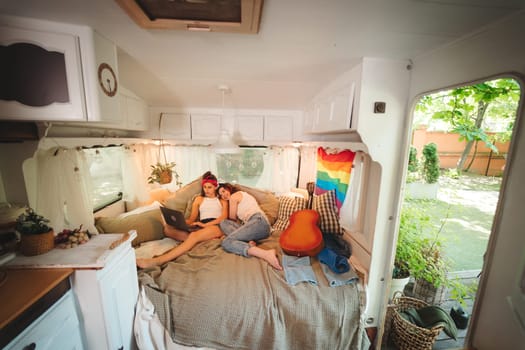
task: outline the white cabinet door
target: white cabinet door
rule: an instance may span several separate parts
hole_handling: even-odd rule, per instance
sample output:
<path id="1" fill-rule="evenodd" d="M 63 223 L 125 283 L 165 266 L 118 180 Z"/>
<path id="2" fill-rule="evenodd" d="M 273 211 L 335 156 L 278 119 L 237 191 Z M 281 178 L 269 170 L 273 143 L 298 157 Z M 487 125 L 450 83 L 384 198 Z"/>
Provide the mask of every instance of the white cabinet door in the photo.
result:
<path id="1" fill-rule="evenodd" d="M 187 140 L 191 140 L 191 122 L 189 113 L 161 113 L 159 118 L 163 119 L 159 123 L 161 126 L 161 131 L 160 133 L 163 139 Z"/>
<path id="2" fill-rule="evenodd" d="M 131 349 L 135 347 L 133 332 L 134 311 L 137 300 L 138 292 L 137 273 L 135 265 L 135 256 L 133 250 L 129 249 L 127 253 L 118 261 L 99 272 L 99 280 L 102 299 L 104 306 L 104 319 L 106 323 L 106 327 L 109 349 Z"/>
<path id="3" fill-rule="evenodd" d="M 191 140 L 199 140 L 216 141 L 218 138 L 221 131 L 221 119 L 220 115 L 212 114 L 203 114 L 191 113 Z"/>
<path id="4" fill-rule="evenodd" d="M 125 123 L 125 129 L 143 131 L 148 129 L 148 107 L 144 101 L 136 97 L 119 93 L 120 112 Z"/>
<path id="5" fill-rule="evenodd" d="M 138 294 L 138 284 L 134 252 L 129 242 L 109 251 L 105 267 L 100 270 L 76 270 L 73 277 L 73 287 L 79 303 L 82 313 L 88 349 L 136 349 L 133 333 L 133 321 Z"/>
<path id="6" fill-rule="evenodd" d="M 79 350 L 84 349 L 80 328 L 79 320 L 72 291 L 70 290 L 28 327 L 3 349 L 8 350 L 31 349 L 53 350 L 57 349 L 74 350 Z"/>
<path id="7" fill-rule="evenodd" d="M 75 35 L 6 27 L 0 27 L 0 45 L 4 46 L 2 53 L 2 60 L 7 66 L 1 68 L 5 73 L 2 78 L 2 84 L 9 86 L 0 97 L 0 119 L 25 120 L 62 120 L 79 121 L 86 120 L 86 114 L 78 39 Z"/>
<path id="8" fill-rule="evenodd" d="M 264 116 L 245 116 L 241 115 L 236 117 L 235 121 L 236 123 L 236 128 L 239 138 L 243 141 L 262 141 L 264 137 Z"/>
<path id="9" fill-rule="evenodd" d="M 293 141 L 293 118 L 289 116 L 265 116 L 264 135 L 264 141 Z"/>

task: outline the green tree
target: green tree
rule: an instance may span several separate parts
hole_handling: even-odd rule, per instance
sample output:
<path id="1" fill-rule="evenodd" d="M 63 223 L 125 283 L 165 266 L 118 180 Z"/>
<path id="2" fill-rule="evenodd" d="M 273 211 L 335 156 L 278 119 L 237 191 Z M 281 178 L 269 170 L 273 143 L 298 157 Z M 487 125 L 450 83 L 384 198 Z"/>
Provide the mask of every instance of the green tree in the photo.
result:
<path id="1" fill-rule="evenodd" d="M 498 79 L 495 80 L 457 88 L 425 96 L 421 99 L 416 107 L 416 111 L 430 114 L 432 119 L 445 121 L 450 127 L 449 131 L 458 133 L 461 141 L 466 140 L 466 145 L 456 167 L 459 172 L 465 168 L 465 163 L 469 154 L 474 146 L 474 155 L 466 168 L 468 172 L 477 152 L 478 141 L 483 141 L 493 152 L 499 152 L 495 146 L 495 141 L 504 141 L 509 139 L 516 114 L 520 93 L 519 83 L 512 79 Z M 486 119 L 503 121 L 507 122 L 507 128 L 496 137 L 489 137 L 486 132 L 491 128 Z"/>

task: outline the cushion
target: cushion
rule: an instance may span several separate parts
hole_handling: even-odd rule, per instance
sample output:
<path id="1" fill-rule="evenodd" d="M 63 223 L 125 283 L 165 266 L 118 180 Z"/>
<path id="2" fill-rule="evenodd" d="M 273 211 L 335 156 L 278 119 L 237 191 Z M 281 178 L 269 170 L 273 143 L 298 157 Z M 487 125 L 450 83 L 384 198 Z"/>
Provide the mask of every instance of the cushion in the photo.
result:
<path id="1" fill-rule="evenodd" d="M 121 218 L 115 217 L 101 217 L 95 219 L 95 224 L 99 233 L 125 233 L 133 229 L 137 231 L 137 237 L 131 242 L 134 247 L 139 245 L 143 242 L 160 239 L 164 238 L 162 222 L 160 217 L 161 213 L 159 208 Z"/>
<path id="2" fill-rule="evenodd" d="M 254 197 L 268 219 L 271 226 L 276 222 L 278 214 L 279 208 L 279 200 L 272 192 L 242 185 L 236 185 L 239 189 L 246 192 Z"/>
<path id="3" fill-rule="evenodd" d="M 339 235 L 343 235 L 343 231 L 339 223 L 339 218 L 337 208 L 335 202 L 335 191 L 331 190 L 319 195 L 314 195 L 313 200 L 313 209 L 318 211 L 320 217 L 319 220 L 319 227 L 323 233 L 327 233 Z"/>
<path id="4" fill-rule="evenodd" d="M 173 193 L 168 190 L 163 188 L 159 188 L 149 191 L 149 200 L 141 202 L 137 200 L 133 201 L 125 201 L 126 207 L 126 211 L 129 212 L 139 208 L 142 208 L 151 204 L 155 202 L 163 203 L 163 201 L 167 198 Z"/>
<path id="5" fill-rule="evenodd" d="M 278 199 L 279 203 L 279 207 L 277 219 L 273 226 L 273 230 L 284 230 L 288 227 L 291 214 L 298 210 L 306 209 L 307 202 L 305 198 L 298 197 L 294 196 L 280 196 Z"/>
<path id="6" fill-rule="evenodd" d="M 202 189 L 201 182 L 202 178 L 200 177 L 195 180 L 184 186 L 178 190 L 172 195 L 165 199 L 163 205 L 171 209 L 178 210 L 186 214 L 186 209 L 189 203 L 191 203 L 192 198 L 197 194 L 201 193 Z M 189 209 L 191 212 L 191 207 Z"/>

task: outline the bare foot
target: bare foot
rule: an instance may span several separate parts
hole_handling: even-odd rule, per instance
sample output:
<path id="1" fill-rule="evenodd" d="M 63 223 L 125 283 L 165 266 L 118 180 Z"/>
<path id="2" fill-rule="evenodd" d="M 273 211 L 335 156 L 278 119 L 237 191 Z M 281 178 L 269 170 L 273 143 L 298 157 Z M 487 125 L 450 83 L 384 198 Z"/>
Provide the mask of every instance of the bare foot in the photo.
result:
<path id="1" fill-rule="evenodd" d="M 140 268 L 147 268 L 157 266 L 158 264 L 155 259 L 136 258 L 136 265 Z"/>
<path id="2" fill-rule="evenodd" d="M 253 241 L 249 241 L 248 244 L 252 247 L 256 246 L 256 242 L 252 240 Z"/>
<path id="3" fill-rule="evenodd" d="M 248 250 L 248 254 L 262 259 L 272 266 L 274 269 L 278 270 L 282 270 L 279 260 L 276 254 L 276 250 L 274 249 L 265 250 L 256 246 L 251 246 Z"/>

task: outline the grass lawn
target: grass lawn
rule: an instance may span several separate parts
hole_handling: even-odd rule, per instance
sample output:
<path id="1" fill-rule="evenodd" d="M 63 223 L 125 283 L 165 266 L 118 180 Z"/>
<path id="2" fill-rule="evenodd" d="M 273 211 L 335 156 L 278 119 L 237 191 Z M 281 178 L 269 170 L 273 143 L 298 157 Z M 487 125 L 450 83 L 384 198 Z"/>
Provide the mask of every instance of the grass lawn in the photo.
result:
<path id="1" fill-rule="evenodd" d="M 439 236 L 443 239 L 444 255 L 450 260 L 451 266 L 450 271 L 460 271 L 481 269 L 492 225 L 495 210 L 498 199 L 501 182 L 501 178 L 488 177 L 472 174 L 463 174 L 458 180 L 444 175 L 440 177 L 439 183 L 438 198 L 434 200 L 411 199 L 405 197 L 404 205 L 415 206 L 426 213 L 430 217 L 431 227 L 425 234 L 434 235 L 441 229 Z"/>

